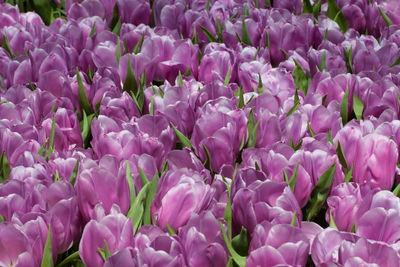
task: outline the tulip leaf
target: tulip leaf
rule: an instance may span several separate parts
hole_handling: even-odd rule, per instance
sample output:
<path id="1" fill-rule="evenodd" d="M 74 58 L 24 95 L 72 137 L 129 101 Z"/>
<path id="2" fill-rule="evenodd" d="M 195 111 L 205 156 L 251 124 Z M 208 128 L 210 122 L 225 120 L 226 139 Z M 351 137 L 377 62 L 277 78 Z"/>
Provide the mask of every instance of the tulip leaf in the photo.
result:
<path id="1" fill-rule="evenodd" d="M 321 68 L 321 71 L 325 70 L 325 71 L 327 70 L 326 63 L 326 51 L 323 51 L 323 54 L 321 60 L 321 66 L 320 64 Z"/>
<path id="2" fill-rule="evenodd" d="M 129 163 L 127 160 L 126 165 L 126 179 L 128 183 L 130 194 L 130 207 L 132 207 L 133 206 L 136 199 L 136 194 L 134 185 L 133 180 L 133 179 Z"/>
<path id="3" fill-rule="evenodd" d="M 199 28 L 200 26 L 200 28 L 206 36 L 210 42 L 217 42 L 217 39 L 204 27 L 200 25 Z"/>
<path id="4" fill-rule="evenodd" d="M 149 113 L 150 115 L 154 115 L 154 100 L 152 95 L 149 108 Z"/>
<path id="5" fill-rule="evenodd" d="M 336 22 L 339 26 L 342 31 L 342 32 L 346 32 L 348 28 L 348 24 L 346 19 L 344 15 L 340 9 L 337 5 L 335 1 L 336 0 L 327 0 L 328 4 L 327 17 L 328 17 Z"/>
<path id="6" fill-rule="evenodd" d="M 400 182 L 393 191 L 393 194 L 398 197 L 400 197 Z"/>
<path id="7" fill-rule="evenodd" d="M 104 240 L 104 249 L 102 249 L 98 247 L 97 249 L 100 254 L 102 257 L 105 262 L 110 256 L 111 258 L 111 254 L 108 247 L 107 242 L 108 241 Z"/>
<path id="8" fill-rule="evenodd" d="M 245 267 L 246 263 L 246 257 L 239 255 L 232 246 L 231 242 L 229 241 L 224 227 L 221 221 L 219 221 L 220 226 L 226 246 L 234 261 L 239 267 Z"/>
<path id="9" fill-rule="evenodd" d="M 61 180 L 57 169 L 56 172 L 53 176 L 53 180 L 54 182 L 59 181 Z"/>
<path id="10" fill-rule="evenodd" d="M 96 32 L 96 22 L 94 22 L 91 29 L 89 36 L 90 37 L 92 37 Z"/>
<path id="11" fill-rule="evenodd" d="M 144 221 L 143 222 L 144 225 L 150 225 L 152 224 L 151 215 L 151 208 L 153 201 L 158 189 L 159 177 L 158 173 L 157 171 L 150 183 L 150 186 L 149 191 L 146 198 L 145 205 L 144 213 L 143 218 Z"/>
<path id="12" fill-rule="evenodd" d="M 127 214 L 127 217 L 130 217 L 132 221 L 133 227 L 133 231 L 135 234 L 140 227 L 142 223 L 143 216 L 144 210 L 144 202 L 145 200 L 150 187 L 150 183 L 146 183 L 139 192 L 133 204 L 130 208 Z"/>
<path id="13" fill-rule="evenodd" d="M 294 81 L 297 90 L 300 90 L 304 92 L 304 95 L 307 95 L 308 88 L 311 81 L 311 77 L 307 77 L 307 75 L 304 71 L 301 66 L 296 59 L 292 58 L 295 63 L 295 67 L 292 73 L 292 74 Z"/>
<path id="14" fill-rule="evenodd" d="M 85 110 L 86 114 L 90 114 L 94 113 L 94 112 L 87 98 L 83 83 L 79 71 L 78 66 L 76 69 L 76 75 L 78 84 L 79 102 L 79 103 L 81 110 Z"/>
<path id="15" fill-rule="evenodd" d="M 179 70 L 178 75 L 178 86 L 183 86 L 183 81 L 181 72 Z"/>
<path id="16" fill-rule="evenodd" d="M 163 165 L 161 174 L 162 174 L 168 171 L 168 160 L 166 160 Z"/>
<path id="17" fill-rule="evenodd" d="M 49 139 L 49 146 L 46 152 L 46 160 L 47 162 L 50 158 L 55 148 L 54 146 L 55 130 L 55 114 L 53 114 L 52 121 L 52 126 Z"/>
<path id="18" fill-rule="evenodd" d="M 379 6 L 378 8 L 380 13 L 385 22 L 387 27 L 391 26 L 392 24 L 393 26 L 393 22 L 391 20 L 384 12 Z"/>
<path id="19" fill-rule="evenodd" d="M 6 221 L 5 217 L 4 217 L 0 215 L 0 224 Z"/>
<path id="20" fill-rule="evenodd" d="M 53 258 L 52 253 L 52 249 L 51 230 L 51 225 L 49 224 L 47 237 L 43 252 L 41 264 L 41 267 L 50 267 L 54 266 Z"/>
<path id="21" fill-rule="evenodd" d="M 9 179 L 9 177 L 11 170 L 8 160 L 5 154 L 5 152 L 3 149 L 2 154 L 0 160 L 0 183 L 2 183 L 7 180 Z"/>
<path id="22" fill-rule="evenodd" d="M 254 112 L 253 113 L 254 108 L 253 107 L 250 111 L 248 119 L 247 127 L 248 131 L 248 136 L 247 147 L 255 147 L 257 139 L 258 125 L 259 127 L 260 120 L 257 121 L 257 123 L 255 123 Z"/>
<path id="23" fill-rule="evenodd" d="M 8 38 L 7 35 L 3 34 L 2 43 L 2 47 L 10 54 L 11 58 L 14 58 L 15 56 L 10 47 L 8 42 Z"/>
<path id="24" fill-rule="evenodd" d="M 131 65 L 130 56 L 128 58 L 127 71 L 125 79 L 123 85 L 123 91 L 125 91 L 127 92 L 136 96 L 138 91 L 138 86 L 137 81 L 135 76 Z"/>
<path id="25" fill-rule="evenodd" d="M 257 93 L 260 94 L 264 93 L 264 90 L 262 80 L 260 73 L 258 73 L 259 80 L 258 83 L 257 89 Z"/>
<path id="26" fill-rule="evenodd" d="M 332 227 L 336 229 L 338 229 L 338 228 L 335 222 L 334 221 L 332 214 L 332 212 L 333 211 L 329 210 L 330 223 L 330 227 Z"/>
<path id="27" fill-rule="evenodd" d="M 204 166 L 210 170 L 211 174 L 213 174 L 213 171 L 211 163 L 212 163 L 211 159 L 211 155 L 210 155 L 209 151 L 205 145 L 203 145 L 203 149 L 205 153 L 206 157 L 206 159 L 204 163 Z"/>
<path id="28" fill-rule="evenodd" d="M 145 34 L 143 31 L 142 36 L 140 40 L 139 39 L 135 46 L 132 52 L 134 54 L 138 54 L 141 50 L 142 45 L 144 41 L 144 34 Z"/>
<path id="29" fill-rule="evenodd" d="M 61 262 L 58 265 L 57 263 L 57 267 L 61 267 L 68 264 L 68 266 L 71 266 L 71 262 L 77 261 L 81 261 L 80 258 L 79 251 L 77 251 L 73 253 L 66 258 Z"/>
<path id="30" fill-rule="evenodd" d="M 313 137 L 317 134 L 313 131 L 313 130 L 310 123 L 308 122 L 310 121 L 307 121 L 307 125 L 309 132 L 312 138 Z"/>
<path id="31" fill-rule="evenodd" d="M 225 78 L 224 85 L 228 86 L 227 85 L 229 84 L 230 78 L 230 72 L 231 70 L 229 65 Z"/>
<path id="32" fill-rule="evenodd" d="M 46 152 L 46 147 L 48 143 L 49 138 L 48 137 L 42 146 L 41 146 L 38 152 L 38 156 L 39 154 L 40 156 L 44 157 Z"/>
<path id="33" fill-rule="evenodd" d="M 353 166 L 354 168 L 353 162 L 351 168 L 351 169 L 346 173 L 344 182 L 351 182 L 353 177 Z"/>
<path id="34" fill-rule="evenodd" d="M 239 88 L 239 96 L 238 107 L 239 109 L 243 107 L 244 105 L 244 100 L 243 89 L 241 85 Z"/>
<path id="35" fill-rule="evenodd" d="M 218 40 L 221 44 L 223 41 L 223 27 L 219 19 L 218 20 L 218 16 L 216 19 L 217 23 L 217 32 Z"/>
<path id="36" fill-rule="evenodd" d="M 172 122 L 170 122 L 171 126 L 172 126 L 175 133 L 177 137 L 184 147 L 187 147 L 191 149 L 193 148 L 191 143 L 189 139 L 182 133 L 178 130 Z"/>
<path id="37" fill-rule="evenodd" d="M 194 29 L 193 38 L 191 40 L 193 45 L 194 44 L 198 44 L 198 35 L 196 29 L 196 27 L 194 27 Z"/>
<path id="38" fill-rule="evenodd" d="M 72 186 L 74 186 L 76 179 L 79 167 L 79 160 L 77 159 L 73 170 L 70 177 L 69 182 Z"/>
<path id="39" fill-rule="evenodd" d="M 177 235 L 173 228 L 167 223 L 169 222 L 166 222 L 166 226 L 171 236 L 172 235 Z"/>
<path id="40" fill-rule="evenodd" d="M 245 20 L 245 16 L 243 16 L 242 19 L 242 42 L 250 46 L 253 46 L 252 41 L 251 41 L 247 26 Z"/>
<path id="41" fill-rule="evenodd" d="M 311 4 L 309 0 L 303 0 L 303 13 L 309 13 L 309 14 L 313 13 L 313 9 Z"/>
<path id="42" fill-rule="evenodd" d="M 358 120 L 362 120 L 362 115 L 364 107 L 364 103 L 360 100 L 354 92 L 353 97 L 353 108 L 355 115 L 357 119 Z"/>
<path id="43" fill-rule="evenodd" d="M 298 90 L 296 87 L 294 98 L 294 102 L 293 106 L 288 112 L 286 115 L 287 118 L 289 116 L 297 110 L 299 105 L 300 105 L 300 100 L 298 94 Z"/>
<path id="44" fill-rule="evenodd" d="M 120 39 L 118 36 L 118 39 L 116 51 L 116 60 L 117 64 L 119 64 L 121 56 L 121 46 Z"/>
<path id="45" fill-rule="evenodd" d="M 292 135 L 290 141 L 290 146 L 296 151 L 300 149 L 302 145 L 303 140 L 302 139 L 300 140 L 299 141 L 295 146 L 294 142 L 293 137 Z"/>
<path id="46" fill-rule="evenodd" d="M 210 0 L 207 0 L 206 6 L 206 10 L 210 10 Z"/>
<path id="47" fill-rule="evenodd" d="M 297 218 L 297 210 L 295 210 L 292 217 L 291 226 L 295 227 Z"/>
<path id="48" fill-rule="evenodd" d="M 231 256 L 229 256 L 229 258 L 228 262 L 225 267 L 234 267 L 233 262 L 233 260 Z"/>
<path id="49" fill-rule="evenodd" d="M 311 221 L 318 213 L 321 209 L 325 202 L 327 198 L 333 182 L 336 168 L 336 162 L 322 174 L 317 183 L 315 187 L 312 191 L 309 198 L 307 203 L 304 209 L 306 214 L 307 221 Z"/>
<path id="50" fill-rule="evenodd" d="M 348 167 L 346 159 L 341 145 L 340 141 L 338 141 L 338 145 L 337 146 L 336 151 L 339 161 L 343 167 L 346 173 L 348 171 Z"/>
<path id="51" fill-rule="evenodd" d="M 331 130 L 329 129 L 328 128 L 327 141 L 327 142 L 331 142 L 329 143 L 334 144 L 334 142 L 331 134 Z"/>
<path id="52" fill-rule="evenodd" d="M 295 169 L 292 175 L 290 180 L 289 180 L 288 184 L 292 190 L 294 192 L 297 179 L 297 177 L 299 165 L 300 162 L 298 161 Z"/>
<path id="53" fill-rule="evenodd" d="M 353 72 L 352 59 L 352 45 L 348 51 L 344 48 L 343 48 L 345 59 L 346 66 L 349 73 L 352 73 Z"/>
<path id="54" fill-rule="evenodd" d="M 321 7 L 322 1 L 320 0 L 318 2 L 314 4 L 312 12 L 314 16 L 314 18 L 318 18 L 319 14 L 321 10 Z"/>
<path id="55" fill-rule="evenodd" d="M 235 250 L 240 256 L 248 256 L 249 252 L 249 248 L 250 240 L 249 235 L 246 229 L 242 226 L 240 233 L 233 238 L 231 242 L 232 244 L 232 246 Z"/>
<path id="56" fill-rule="evenodd" d="M 227 181 L 223 175 L 222 178 L 225 183 L 227 188 L 228 196 L 227 203 L 225 208 L 224 215 L 223 217 L 227 224 L 228 228 L 228 233 L 230 240 L 232 237 L 232 209 L 231 190 L 231 186 Z M 231 182 L 232 184 L 232 179 Z"/>
<path id="57" fill-rule="evenodd" d="M 348 93 L 349 89 L 347 85 L 347 87 L 345 93 L 340 103 L 340 112 L 342 120 L 343 125 L 345 125 L 348 121 Z"/>
<path id="58" fill-rule="evenodd" d="M 394 61 L 396 62 L 394 62 L 389 66 L 392 67 L 393 67 L 399 64 L 400 62 L 400 56 Z"/>
<path id="59" fill-rule="evenodd" d="M 87 115 L 84 109 L 83 112 L 83 119 L 80 126 L 81 126 L 82 132 L 81 131 L 83 143 L 84 148 L 88 148 L 89 147 L 91 138 L 92 138 L 91 133 L 91 124 L 95 114 L 94 113 L 87 116 Z"/>

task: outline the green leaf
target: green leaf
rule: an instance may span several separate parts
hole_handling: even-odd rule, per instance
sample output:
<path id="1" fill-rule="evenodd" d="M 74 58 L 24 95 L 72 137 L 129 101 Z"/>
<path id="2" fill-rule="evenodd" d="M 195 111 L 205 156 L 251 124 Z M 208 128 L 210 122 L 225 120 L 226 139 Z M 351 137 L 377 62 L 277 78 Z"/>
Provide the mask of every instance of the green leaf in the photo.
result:
<path id="1" fill-rule="evenodd" d="M 242 19 L 242 42 L 250 46 L 253 46 L 252 42 L 249 35 L 247 26 L 245 20 L 245 16 L 243 16 Z"/>
<path id="2" fill-rule="evenodd" d="M 295 146 L 292 135 L 290 141 L 290 146 L 296 151 L 300 149 L 302 145 L 303 140 L 301 139 Z"/>
<path id="3" fill-rule="evenodd" d="M 294 63 L 295 61 L 295 66 L 296 66 L 293 71 L 292 74 L 294 81 L 297 90 L 300 90 L 304 92 L 304 95 L 307 95 L 308 88 L 310 83 L 310 79 L 309 78 L 304 71 L 300 65 L 297 61 L 297 60 L 293 58 Z"/>
<path id="4" fill-rule="evenodd" d="M 229 65 L 225 78 L 224 85 L 227 85 L 225 86 L 229 85 L 230 77 L 230 67 Z"/>
<path id="5" fill-rule="evenodd" d="M 6 221 L 5 217 L 4 217 L 0 215 L 0 224 Z"/>
<path id="6" fill-rule="evenodd" d="M 357 97 L 355 93 L 353 93 L 353 108 L 355 115 L 357 119 L 358 120 L 362 120 L 362 115 L 364 107 L 364 103 Z"/>
<path id="7" fill-rule="evenodd" d="M 149 113 L 150 115 L 154 115 L 154 100 L 152 95 L 149 109 Z"/>
<path id="8" fill-rule="evenodd" d="M 264 91 L 262 80 L 260 73 L 258 74 L 259 80 L 257 89 L 257 93 L 259 94 L 262 94 Z"/>
<path id="9" fill-rule="evenodd" d="M 252 59 L 252 61 L 255 61 L 256 60 L 259 53 L 260 47 L 257 47 L 256 53 L 254 55 Z"/>
<path id="10" fill-rule="evenodd" d="M 170 234 L 170 235 L 174 236 L 172 235 L 177 235 L 173 228 L 168 224 L 168 223 L 167 221 L 166 226 Z"/>
<path id="11" fill-rule="evenodd" d="M 48 143 L 48 139 L 49 141 L 48 137 L 42 146 L 41 146 L 38 152 L 38 156 L 39 155 L 43 157 L 45 156 L 46 151 L 46 147 Z"/>
<path id="12" fill-rule="evenodd" d="M 132 53 L 134 54 L 138 54 L 141 50 L 142 45 L 144 41 L 144 34 L 145 34 L 143 31 L 141 39 L 138 41 L 134 48 Z"/>
<path id="13" fill-rule="evenodd" d="M 118 39 L 116 51 L 116 60 L 117 64 L 119 64 L 121 56 L 121 46 L 120 39 L 118 36 Z"/>
<path id="14" fill-rule="evenodd" d="M 104 240 L 104 249 L 102 249 L 98 247 L 97 249 L 100 254 L 102 257 L 105 262 L 110 256 L 111 258 L 111 254 L 108 247 L 107 242 L 108 241 Z"/>
<path id="15" fill-rule="evenodd" d="M 223 27 L 219 19 L 217 18 L 216 17 L 217 25 L 217 32 L 218 40 L 221 44 L 223 41 Z"/>
<path id="16" fill-rule="evenodd" d="M 353 162 L 351 168 L 347 173 L 346 173 L 344 182 L 351 182 L 353 177 L 353 166 L 354 168 Z"/>
<path id="17" fill-rule="evenodd" d="M 295 210 L 292 217 L 291 226 L 295 227 L 297 218 L 297 210 Z"/>
<path id="18" fill-rule="evenodd" d="M 61 180 L 57 169 L 56 172 L 53 176 L 53 180 L 54 182 L 59 181 Z"/>
<path id="19" fill-rule="evenodd" d="M 58 264 L 57 263 L 57 267 L 61 267 L 68 264 L 68 266 L 71 266 L 71 262 L 75 261 L 80 260 L 80 258 L 79 251 L 77 251 L 73 253 L 66 258 Z"/>
<path id="20" fill-rule="evenodd" d="M 217 42 L 217 39 L 204 27 L 200 25 L 199 28 L 200 26 L 200 28 L 206 36 L 210 42 Z"/>
<path id="21" fill-rule="evenodd" d="M 399 64 L 400 62 L 400 55 L 395 61 L 395 62 L 390 65 L 390 67 L 393 67 Z"/>
<path id="22" fill-rule="evenodd" d="M 300 162 L 298 161 L 295 169 L 292 175 L 290 180 L 289 180 L 288 184 L 290 187 L 292 191 L 293 192 L 294 192 L 297 179 L 297 176 L 299 165 Z"/>
<path id="23" fill-rule="evenodd" d="M 303 13 L 313 13 L 313 9 L 311 4 L 309 0 L 303 0 Z"/>
<path id="24" fill-rule="evenodd" d="M 178 86 L 183 86 L 183 81 L 182 76 L 180 70 L 178 73 L 179 80 L 178 78 Z"/>
<path id="25" fill-rule="evenodd" d="M 79 95 L 79 104 L 82 111 L 84 110 L 87 113 L 85 114 L 90 114 L 94 113 L 94 112 L 87 98 L 83 83 L 79 71 L 78 67 L 76 67 L 76 73 L 78 85 Z"/>
<path id="26" fill-rule="evenodd" d="M 5 154 L 5 152 L 3 149 L 2 154 L 0 160 L 0 183 L 2 183 L 7 180 L 9 179 L 9 177 L 11 170 L 8 160 Z"/>
<path id="27" fill-rule="evenodd" d="M 203 149 L 205 153 L 206 157 L 206 159 L 204 163 L 203 163 L 205 167 L 209 169 L 211 173 L 212 174 L 213 174 L 213 170 L 211 165 L 212 161 L 211 160 L 211 156 L 206 146 L 204 145 L 203 144 Z"/>
<path id="28" fill-rule="evenodd" d="M 91 29 L 89 36 L 90 37 L 92 37 L 96 32 L 96 22 L 94 22 Z"/>
<path id="29" fill-rule="evenodd" d="M 300 104 L 299 96 L 298 95 L 298 90 L 296 87 L 294 99 L 294 104 L 292 108 L 290 109 L 286 115 L 286 117 L 287 117 L 294 113 L 298 108 Z"/>
<path id="30" fill-rule="evenodd" d="M 227 204 L 226 205 L 223 217 L 227 224 L 228 228 L 228 233 L 230 240 L 232 237 L 232 210 L 231 191 L 231 186 L 227 181 L 224 176 L 222 176 L 223 180 L 225 183 L 227 188 L 228 194 Z M 231 182 L 232 184 L 232 181 Z"/>
<path id="31" fill-rule="evenodd" d="M 268 51 L 270 51 L 270 46 L 269 33 L 266 29 L 265 31 L 266 35 L 265 45 L 264 43 L 264 48 L 268 48 Z"/>
<path id="32" fill-rule="evenodd" d="M 119 36 L 120 35 L 121 23 L 121 19 L 119 18 L 116 24 L 112 30 L 112 34 L 113 33 Z"/>
<path id="33" fill-rule="evenodd" d="M 324 70 L 326 71 L 327 70 L 326 63 L 326 51 L 324 51 L 321 59 L 321 71 Z"/>
<path id="34" fill-rule="evenodd" d="M 330 129 L 328 129 L 327 142 L 330 142 L 331 144 L 335 144 L 334 143 L 331 133 Z"/>
<path id="35" fill-rule="evenodd" d="M 192 40 L 191 40 L 193 44 L 198 44 L 198 35 L 196 29 L 196 27 L 194 27 L 194 31 Z"/>
<path id="36" fill-rule="evenodd" d="M 49 139 L 49 145 L 48 149 L 46 153 L 46 160 L 47 162 L 50 158 L 55 148 L 54 146 L 55 130 L 55 114 L 53 114 L 52 121 L 52 126 Z"/>
<path id="37" fill-rule="evenodd" d="M 332 185 L 335 173 L 336 167 L 336 162 L 322 174 L 317 183 L 316 187 L 312 191 L 307 203 L 304 209 L 305 211 L 307 221 L 311 221 L 318 213 L 321 209 L 325 202 L 327 198 Z"/>
<path id="38" fill-rule="evenodd" d="M 339 161 L 343 167 L 346 173 L 348 171 L 348 167 L 346 159 L 341 145 L 340 141 L 338 141 L 338 145 L 337 146 L 336 151 Z"/>
<path id="39" fill-rule="evenodd" d="M 238 235 L 233 238 L 231 242 L 232 244 L 232 246 L 235 250 L 240 256 L 248 256 L 250 240 L 247 230 L 242 226 L 241 231 Z"/>
<path id="40" fill-rule="evenodd" d="M 41 267 L 50 267 L 54 266 L 53 258 L 52 253 L 52 249 L 51 230 L 51 225 L 49 224 L 47 237 L 44 249 L 41 263 Z"/>
<path id="41" fill-rule="evenodd" d="M 148 180 L 146 175 L 143 170 L 139 165 L 138 167 L 141 180 L 143 186 L 149 183 L 149 180 Z"/>
<path id="42" fill-rule="evenodd" d="M 189 67 L 185 73 L 184 72 L 184 76 L 188 77 L 189 76 L 191 75 L 191 68 L 189 65 Z"/>
<path id="43" fill-rule="evenodd" d="M 210 10 L 210 0 L 207 0 L 206 9 L 206 10 Z"/>
<path id="44" fill-rule="evenodd" d="M 148 192 L 150 188 L 150 183 L 146 183 L 139 192 L 135 200 L 133 206 L 132 204 L 127 214 L 127 217 L 130 217 L 132 221 L 133 227 L 133 232 L 136 233 L 140 226 L 141 226 L 143 217 L 144 209 L 144 202 L 146 198 Z"/>
<path id="45" fill-rule="evenodd" d="M 307 121 L 307 125 L 309 132 L 312 138 L 313 137 L 317 134 L 313 131 L 313 130 L 309 122 L 310 121 Z"/>
<path id="46" fill-rule="evenodd" d="M 12 51 L 10 47 L 8 42 L 8 38 L 7 35 L 3 34 L 2 43 L 2 47 L 10 54 L 11 58 L 14 58 L 15 56 Z"/>
<path id="47" fill-rule="evenodd" d="M 70 177 L 69 181 L 72 186 L 74 186 L 76 179 L 78 171 L 79 165 L 79 161 L 77 158 L 76 163 Z"/>
<path id="48" fill-rule="evenodd" d="M 126 165 L 126 179 L 128 183 L 130 194 L 130 206 L 131 208 L 134 204 L 136 200 L 136 196 L 135 187 L 134 187 L 132 175 L 129 163 L 127 160 Z"/>
<path id="49" fill-rule="evenodd" d="M 238 109 L 242 108 L 244 105 L 244 100 L 243 89 L 241 85 L 239 88 L 239 98 L 238 105 Z M 399 102 L 400 104 L 400 101 Z"/>
<path id="50" fill-rule="evenodd" d="M 400 183 L 399 183 L 394 190 L 393 193 L 395 196 L 400 197 Z"/>
<path id="51" fill-rule="evenodd" d="M 340 112 L 342 119 L 343 125 L 345 125 L 348 121 L 348 93 L 349 89 L 347 85 L 345 93 L 340 103 Z"/>
<path id="52" fill-rule="evenodd" d="M 332 211 L 330 209 L 329 213 L 330 219 L 330 227 L 332 227 L 336 229 L 338 229 L 337 225 L 335 223 L 332 215 Z"/>
<path id="53" fill-rule="evenodd" d="M 166 160 L 163 165 L 161 173 L 162 174 L 168 171 L 168 160 Z"/>
<path id="54" fill-rule="evenodd" d="M 144 213 L 143 217 L 143 224 L 146 225 L 150 225 L 152 224 L 151 213 L 151 208 L 153 201 L 158 189 L 159 177 L 157 171 L 150 183 L 150 186 L 149 191 L 146 198 L 145 205 Z"/>
<path id="55" fill-rule="evenodd" d="M 191 143 L 189 139 L 182 133 L 176 128 L 172 122 L 170 122 L 171 126 L 172 126 L 177 137 L 184 147 L 187 147 L 191 149 L 193 148 Z"/>
<path id="56" fill-rule="evenodd" d="M 394 23 L 391 20 L 384 12 L 379 6 L 378 8 L 380 13 L 385 22 L 387 27 L 391 26 Z"/>
<path id="57" fill-rule="evenodd" d="M 314 4 L 312 12 L 315 18 L 318 18 L 319 14 L 321 10 L 321 7 L 322 1 L 320 0 L 318 2 Z"/>
<path id="58" fill-rule="evenodd" d="M 335 1 L 336 0 L 327 0 L 328 4 L 327 16 L 333 20 L 337 23 L 342 31 L 342 32 L 346 32 L 348 28 L 348 24 L 346 19 L 339 7 L 337 5 Z"/>
<path id="59" fill-rule="evenodd" d="M 138 91 L 138 86 L 137 81 L 132 68 L 130 60 L 130 55 L 128 58 L 127 70 L 126 77 L 123 84 L 123 91 L 125 91 L 127 92 L 136 96 Z"/>
<path id="60" fill-rule="evenodd" d="M 240 267 L 245 267 L 246 263 L 246 257 L 244 257 L 238 254 L 232 246 L 228 239 L 225 229 L 221 221 L 219 221 L 220 226 L 226 246 L 232 257 L 235 263 Z"/>
<path id="61" fill-rule="evenodd" d="M 348 72 L 352 73 L 353 72 L 352 61 L 352 45 L 349 50 L 348 52 L 344 47 L 343 49 L 345 58 L 346 66 L 348 70 Z"/>
<path id="62" fill-rule="evenodd" d="M 255 147 L 255 146 L 257 139 L 257 133 L 260 120 L 257 121 L 257 123 L 255 123 L 254 112 L 253 113 L 254 108 L 253 107 L 250 111 L 248 119 L 247 127 L 248 131 L 248 136 L 247 147 Z"/>

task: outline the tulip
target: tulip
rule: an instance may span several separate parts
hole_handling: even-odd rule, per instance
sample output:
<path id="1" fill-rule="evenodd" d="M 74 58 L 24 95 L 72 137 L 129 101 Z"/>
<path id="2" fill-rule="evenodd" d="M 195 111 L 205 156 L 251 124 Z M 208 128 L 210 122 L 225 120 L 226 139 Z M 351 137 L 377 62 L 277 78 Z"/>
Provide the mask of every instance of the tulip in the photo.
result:
<path id="1" fill-rule="evenodd" d="M 186 224 L 192 213 L 198 213 L 208 208 L 214 192 L 209 185 L 204 184 L 203 180 L 204 178 L 197 172 L 187 169 L 181 169 L 164 173 L 160 179 L 160 183 L 151 208 L 151 215 L 156 225 L 165 230 L 167 229 L 166 225 L 167 223 L 175 230 Z"/>
<path id="2" fill-rule="evenodd" d="M 104 249 L 106 243 L 110 253 L 113 254 L 116 252 L 133 245 L 133 228 L 131 218 L 126 218 L 123 214 L 117 213 L 108 215 L 98 220 L 91 220 L 85 227 L 83 231 L 79 247 L 79 254 L 85 265 L 89 267 L 94 266 L 101 266 L 104 262 L 97 248 Z"/>
<path id="3" fill-rule="evenodd" d="M 210 211 L 205 211 L 200 214 L 193 215 L 188 222 L 179 233 L 180 236 L 185 249 L 186 262 L 191 266 L 209 266 L 215 264 L 219 266 L 227 265 L 227 253 L 225 249 L 221 231 L 218 221 Z"/>
<path id="4" fill-rule="evenodd" d="M 309 243 L 307 238 L 301 229 L 289 225 L 281 224 L 273 225 L 267 221 L 265 221 L 257 225 L 253 233 L 253 237 L 250 244 L 249 253 L 249 257 L 247 258 L 246 265 L 251 266 L 274 266 L 278 264 L 282 264 L 294 266 L 305 266 L 308 257 L 309 249 Z"/>
<path id="5" fill-rule="evenodd" d="M 137 25 L 141 24 L 141 23 L 149 25 L 150 24 L 151 16 L 151 10 L 149 2 L 144 0 L 117 0 L 118 7 L 120 18 L 121 16 L 121 21 L 127 23 L 131 23 Z M 131 8 L 129 7 L 134 7 L 136 8 Z"/>
<path id="6" fill-rule="evenodd" d="M 290 188 L 283 182 L 279 183 L 274 181 L 267 180 L 265 181 L 255 181 L 246 187 L 240 188 L 232 197 L 232 211 L 234 226 L 236 227 L 244 226 L 251 235 L 255 231 L 256 225 L 264 221 L 268 221 L 274 224 L 291 223 L 295 211 L 297 212 L 296 219 L 296 225 L 301 219 L 301 213 L 299 205 Z"/>

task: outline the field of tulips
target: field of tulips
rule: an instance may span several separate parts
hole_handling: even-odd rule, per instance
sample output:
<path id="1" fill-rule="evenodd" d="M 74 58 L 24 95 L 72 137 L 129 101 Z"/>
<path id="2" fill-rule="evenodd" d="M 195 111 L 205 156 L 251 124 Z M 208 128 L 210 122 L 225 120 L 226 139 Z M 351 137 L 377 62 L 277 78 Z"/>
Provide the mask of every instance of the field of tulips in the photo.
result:
<path id="1" fill-rule="evenodd" d="M 106 267 L 145 266 L 151 267 L 264 266 L 400 266 L 400 46 L 400 5 L 398 0 L 97 0 L 0 0 L 0 266 L 71 266 Z"/>

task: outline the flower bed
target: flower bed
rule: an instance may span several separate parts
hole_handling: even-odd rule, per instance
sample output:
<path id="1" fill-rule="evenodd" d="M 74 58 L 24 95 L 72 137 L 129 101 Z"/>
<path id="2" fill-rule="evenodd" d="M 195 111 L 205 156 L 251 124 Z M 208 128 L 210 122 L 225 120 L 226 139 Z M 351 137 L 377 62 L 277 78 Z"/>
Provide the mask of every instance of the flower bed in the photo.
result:
<path id="1" fill-rule="evenodd" d="M 400 140 L 400 8 L 395 0 L 318 0 L 232 1 L 214 0 L 68 0 L 64 1 L 8 1 L 0 3 L 0 32 L 2 39 L 0 56 L 0 266 L 353 266 L 400 266 L 400 186 L 398 165 Z"/>

